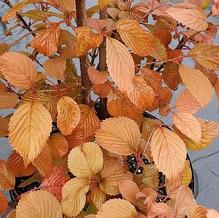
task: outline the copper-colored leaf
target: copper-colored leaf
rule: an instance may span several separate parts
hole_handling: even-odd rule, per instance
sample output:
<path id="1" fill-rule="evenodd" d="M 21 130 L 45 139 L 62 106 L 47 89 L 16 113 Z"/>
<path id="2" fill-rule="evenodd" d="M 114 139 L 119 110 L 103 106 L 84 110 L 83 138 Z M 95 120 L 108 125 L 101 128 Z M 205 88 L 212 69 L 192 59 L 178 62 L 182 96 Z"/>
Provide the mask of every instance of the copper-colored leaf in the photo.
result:
<path id="1" fill-rule="evenodd" d="M 40 153 L 34 160 L 32 163 L 38 170 L 42 176 L 43 175 L 45 177 L 49 176 L 52 170 L 53 166 L 53 161 L 50 147 L 48 146 L 50 145 L 45 145 Z"/>
<path id="2" fill-rule="evenodd" d="M 105 149 L 113 153 L 123 155 L 127 155 L 135 153 L 138 151 L 141 138 L 141 134 L 138 125 L 132 120 L 128 118 L 124 117 L 120 117 L 116 118 L 110 118 L 106 120 L 105 120 L 101 123 L 101 127 L 97 130 L 96 135 L 96 139 L 97 143 Z"/>
<path id="3" fill-rule="evenodd" d="M 99 186 L 101 190 L 105 193 L 109 195 L 118 195 L 119 193 L 119 181 L 125 179 L 125 178 L 128 179 L 130 178 L 127 173 L 126 169 L 123 166 L 122 161 L 117 158 L 112 157 L 105 155 L 104 158 L 104 162 L 103 167 L 100 172 L 100 179 Z"/>
<path id="4" fill-rule="evenodd" d="M 48 59 L 43 65 L 45 70 L 49 75 L 50 76 L 55 78 L 59 80 L 64 80 L 64 75 L 66 67 L 66 60 L 60 57 L 54 57 L 56 58 Z"/>
<path id="5" fill-rule="evenodd" d="M 8 167 L 13 173 L 16 177 L 29 176 L 35 172 L 36 170 L 32 164 L 29 164 L 26 168 L 24 165 L 23 159 L 17 152 L 13 151 L 9 156 L 7 160 L 7 165 Z"/>
<path id="6" fill-rule="evenodd" d="M 95 94 L 99 96 L 101 98 L 106 98 L 109 94 L 111 90 L 111 85 L 107 82 L 106 82 L 102 84 L 93 84 L 92 89 L 94 93 Z"/>
<path id="7" fill-rule="evenodd" d="M 120 192 L 124 198 L 131 202 L 131 203 L 135 204 L 136 202 L 136 194 L 140 191 L 136 183 L 131 180 L 123 180 L 119 182 L 119 188 Z"/>
<path id="8" fill-rule="evenodd" d="M 8 120 L 7 119 L 0 116 L 0 137 L 8 136 Z"/>
<path id="9" fill-rule="evenodd" d="M 189 217 L 194 218 L 208 218 L 206 215 L 208 210 L 206 210 L 208 209 L 202 206 L 195 206 L 192 210 Z M 216 218 L 216 216 L 213 217 Z M 219 218 L 219 213 L 218 216 Z"/>
<path id="10" fill-rule="evenodd" d="M 189 54 L 193 59 L 206 68 L 210 70 L 214 70 L 219 69 L 219 46 L 217 45 L 208 44 L 204 43 L 198 43 L 194 48 L 190 50 Z"/>
<path id="11" fill-rule="evenodd" d="M 39 52 L 47 56 L 51 56 L 52 54 L 58 50 L 58 43 L 60 32 L 60 28 L 58 24 L 52 24 L 49 26 L 34 37 L 31 43 L 31 46 L 37 50 Z"/>
<path id="12" fill-rule="evenodd" d="M 151 140 L 151 150 L 153 159 L 157 168 L 167 176 L 167 178 L 172 178 L 177 177 L 179 173 L 183 170 L 186 158 L 186 148 L 184 143 L 182 139 L 173 132 L 165 127 L 161 127 L 154 130 Z"/>
<path id="13" fill-rule="evenodd" d="M 166 58 L 166 53 L 165 48 L 161 43 L 157 37 L 151 33 L 146 31 L 138 22 L 132 19 L 121 19 L 117 24 L 117 29 L 122 39 L 127 46 L 136 54 L 143 57 L 149 55 L 159 60 L 165 60 Z"/>
<path id="14" fill-rule="evenodd" d="M 109 72 L 112 77 L 113 80 L 118 87 L 121 91 L 132 91 L 134 87 L 133 86 L 132 81 L 134 77 L 135 73 L 135 68 L 133 59 L 127 48 L 121 43 L 117 40 L 112 38 L 107 37 L 106 42 L 106 49 L 107 55 L 106 53 L 106 58 L 108 69 Z"/>
<path id="15" fill-rule="evenodd" d="M 105 71 L 101 72 L 103 71 L 99 71 L 95 69 L 96 68 L 90 66 L 88 69 L 88 74 L 90 79 L 93 84 L 101 84 L 105 83 L 108 79 L 108 73 Z"/>
<path id="16" fill-rule="evenodd" d="M 57 108 L 58 113 L 57 118 L 57 124 L 59 129 L 61 130 L 62 134 L 67 135 L 71 134 L 74 129 L 78 124 L 80 120 L 80 116 L 81 117 L 79 105 L 71 98 L 66 96 L 64 96 L 58 101 Z"/>
<path id="17" fill-rule="evenodd" d="M 208 25 L 207 21 L 207 16 L 204 11 L 199 8 L 194 6 L 194 5 L 192 6 L 188 4 L 182 5 L 184 4 L 178 4 L 177 7 L 171 7 L 167 8 L 166 12 L 172 17 L 176 20 L 184 25 L 189 28 L 198 31 L 202 31 L 207 29 Z"/>
<path id="18" fill-rule="evenodd" d="M 185 85 L 191 94 L 194 96 L 201 106 L 205 106 L 208 104 L 212 97 L 213 91 L 212 85 L 211 84 L 207 77 L 200 71 L 186 66 L 184 65 L 180 65 L 179 70 L 180 75 Z"/>
<path id="19" fill-rule="evenodd" d="M 185 135 L 193 140 L 197 142 L 200 142 L 201 138 L 201 126 L 197 119 L 192 114 L 181 112 L 177 112 L 173 114 L 173 121 L 176 127 Z"/>
<path id="20" fill-rule="evenodd" d="M 81 211 L 85 205 L 86 199 L 86 193 L 88 192 L 89 188 L 88 184 L 88 180 L 84 179 L 73 178 L 65 184 L 62 190 L 62 207 L 64 214 L 71 217 L 73 216 L 77 216 Z"/>
<path id="21" fill-rule="evenodd" d="M 31 88 L 38 79 L 37 73 L 36 69 L 32 60 L 25 55 L 17 52 L 7 52 L 0 56 L 0 71 L 4 76 L 10 83 L 18 88 L 24 89 L 28 89 Z"/>
<path id="22" fill-rule="evenodd" d="M 37 157 L 45 145 L 50 133 L 52 129 L 52 121 L 51 117 L 49 113 L 40 103 L 34 102 L 26 102 L 21 105 L 15 112 L 11 118 L 9 124 L 9 140 L 15 150 L 23 157 L 24 161 L 24 165 L 27 165 Z"/>
<path id="23" fill-rule="evenodd" d="M 147 84 L 143 78 L 139 76 L 135 76 L 133 80 L 134 87 L 133 91 L 129 91 L 128 94 L 128 96 L 133 103 L 139 108 L 143 111 L 143 110 L 147 110 L 147 109 L 151 108 L 154 100 L 155 95 L 153 89 L 149 86 Z"/>
<path id="24" fill-rule="evenodd" d="M 60 204 L 56 198 L 50 193 L 46 191 L 40 190 L 38 191 L 32 191 L 22 196 L 16 208 L 16 218 L 37 218 L 41 217 L 46 218 L 58 218 L 62 217 L 62 209 Z"/>
<path id="25" fill-rule="evenodd" d="M 61 158 L 68 152 L 69 146 L 67 141 L 65 137 L 59 133 L 54 133 L 56 134 L 51 135 L 47 142 L 50 147 L 52 154 L 53 158 Z"/>
<path id="26" fill-rule="evenodd" d="M 75 0 L 46 0 L 51 3 L 54 7 L 59 8 L 63 11 L 66 12 L 74 12 L 76 9 L 76 5 Z"/>
<path id="27" fill-rule="evenodd" d="M 62 188 L 69 179 L 69 177 L 65 169 L 61 167 L 54 167 L 49 177 L 45 178 L 42 182 L 40 186 L 41 189 L 51 192 L 59 201 L 61 201 L 62 189 Z"/>
<path id="28" fill-rule="evenodd" d="M 195 113 L 199 110 L 201 106 L 200 105 L 197 101 L 195 97 L 193 97 L 191 93 L 186 89 L 177 97 L 177 98 L 175 102 L 175 107 L 177 111 L 187 113 Z"/>
<path id="29" fill-rule="evenodd" d="M 101 207 L 96 216 L 96 218 L 119 218 L 123 217 L 128 218 L 134 218 L 137 216 L 137 212 L 134 206 L 128 201 L 120 199 L 114 199 L 108 201 Z"/>
<path id="30" fill-rule="evenodd" d="M 7 199 L 1 191 L 0 193 L 0 214 L 3 214 L 6 210 L 8 206 L 8 200 Z"/>

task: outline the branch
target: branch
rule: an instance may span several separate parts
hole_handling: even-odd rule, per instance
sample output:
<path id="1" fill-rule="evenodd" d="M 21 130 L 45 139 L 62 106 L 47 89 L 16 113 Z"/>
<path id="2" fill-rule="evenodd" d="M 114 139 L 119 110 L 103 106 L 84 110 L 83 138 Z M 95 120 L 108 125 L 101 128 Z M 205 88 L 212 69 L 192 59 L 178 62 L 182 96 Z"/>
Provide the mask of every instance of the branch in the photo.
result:
<path id="1" fill-rule="evenodd" d="M 81 56 L 80 59 L 81 80 L 82 84 L 82 103 L 85 104 L 89 105 L 91 102 L 91 93 L 90 91 L 91 87 L 91 83 L 87 72 L 88 64 L 88 58 L 86 53 L 85 55 Z M 79 27 L 84 26 L 85 18 L 85 0 L 76 0 L 76 14 L 77 26 Z"/>

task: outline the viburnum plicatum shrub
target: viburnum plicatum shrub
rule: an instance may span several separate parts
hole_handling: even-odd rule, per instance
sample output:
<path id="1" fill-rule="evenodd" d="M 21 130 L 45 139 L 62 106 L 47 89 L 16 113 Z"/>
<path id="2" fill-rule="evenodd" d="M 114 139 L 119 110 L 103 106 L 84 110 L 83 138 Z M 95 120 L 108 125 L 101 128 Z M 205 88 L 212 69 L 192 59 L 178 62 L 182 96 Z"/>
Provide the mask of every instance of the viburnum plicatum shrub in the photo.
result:
<path id="1" fill-rule="evenodd" d="M 219 2 L 215 0 L 210 11 L 209 1 L 187 1 L 176 4 L 154 0 L 131 1 L 109 0 L 90 1 L 94 5 L 90 8 L 84 0 L 24 0 L 14 4 L 7 0 L 3 2 L 10 7 L 1 19 L 8 28 L 5 34 L 15 36 L 11 44 L 0 43 L 0 109 L 12 109 L 7 117 L 0 117 L 0 137 L 8 137 L 12 150 L 7 160 L 0 160 L 0 213 L 11 210 L 7 218 L 59 218 L 63 217 L 110 218 L 185 218 L 214 218 L 219 217 L 219 213 L 212 209 L 208 209 L 196 203 L 189 185 L 192 181 L 192 171 L 187 155 L 187 150 L 198 150 L 207 148 L 217 136 L 219 128 L 218 123 L 206 120 L 195 115 L 201 109 L 206 107 L 211 100 L 214 92 L 219 96 L 219 81 L 216 73 L 219 68 L 219 46 L 214 44 L 218 26 L 208 20 L 219 14 Z M 171 117 L 172 123 L 168 126 L 162 122 L 162 118 L 167 116 Z M 14 51 L 14 45 L 25 44 L 23 51 Z M 11 200 L 10 205 L 3 193 L 10 190 Z M 16 36 L 13 31 L 22 27 L 21 36 Z M 157 110 L 158 119 L 149 114 Z M 176 100 L 172 100 L 175 90 L 178 90 Z"/>

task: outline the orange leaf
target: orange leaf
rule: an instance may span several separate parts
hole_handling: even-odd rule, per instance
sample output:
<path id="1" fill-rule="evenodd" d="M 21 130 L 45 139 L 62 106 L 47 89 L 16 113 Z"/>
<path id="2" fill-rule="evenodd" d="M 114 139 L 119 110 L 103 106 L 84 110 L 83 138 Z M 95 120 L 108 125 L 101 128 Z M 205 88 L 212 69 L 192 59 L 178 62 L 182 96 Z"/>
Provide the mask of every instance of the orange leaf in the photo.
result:
<path id="1" fill-rule="evenodd" d="M 60 33 L 60 29 L 59 25 L 54 23 L 49 26 L 34 37 L 31 43 L 31 46 L 37 50 L 39 52 L 47 56 L 51 56 L 52 54 L 58 50 L 58 42 Z"/>
<path id="2" fill-rule="evenodd" d="M 7 199 L 1 191 L 0 193 L 0 214 L 3 214 L 6 210 L 8 207 L 8 200 Z"/>
<path id="3" fill-rule="evenodd" d="M 119 182 L 119 190 L 123 197 L 129 201 L 134 204 L 136 204 L 136 194 L 140 191 L 136 183 L 131 180 L 123 180 Z"/>
<path id="4" fill-rule="evenodd" d="M 195 113 L 199 110 L 201 106 L 200 105 L 195 98 L 191 94 L 186 88 L 177 98 L 175 102 L 175 107 L 177 111 L 186 113 L 190 113 L 194 114 Z"/>
<path id="5" fill-rule="evenodd" d="M 45 70 L 49 75 L 50 76 L 55 78 L 59 80 L 64 80 L 64 75 L 66 68 L 66 60 L 60 57 L 55 57 L 51 59 L 48 59 L 48 60 L 44 62 L 43 66 Z"/>
<path id="6" fill-rule="evenodd" d="M 200 142 L 201 138 L 201 128 L 200 124 L 196 118 L 191 114 L 182 112 L 177 112 L 173 114 L 173 121 L 176 126 L 182 133 L 196 142 Z"/>
<path id="7" fill-rule="evenodd" d="M 140 109 L 143 111 L 143 110 L 147 110 L 147 109 L 151 108 L 154 100 L 155 95 L 153 89 L 149 86 L 147 84 L 143 78 L 139 76 L 135 76 L 133 80 L 134 88 L 134 90 L 128 92 L 128 96 L 133 103 Z"/>
<path id="8" fill-rule="evenodd" d="M 127 46 L 136 54 L 143 57 L 149 55 L 159 60 L 165 60 L 166 58 L 166 54 L 165 47 L 162 45 L 157 37 L 151 33 L 145 31 L 145 29 L 136 21 L 132 19 L 121 19 L 117 24 L 117 29 L 122 39 Z"/>
<path id="9" fill-rule="evenodd" d="M 147 218 L 165 217 L 171 218 L 175 217 L 173 216 L 173 212 L 171 208 L 171 207 L 164 203 L 153 203 L 150 209 L 148 215 L 147 213 Z"/>
<path id="10" fill-rule="evenodd" d="M 205 106 L 208 104 L 212 97 L 213 91 L 212 85 L 211 84 L 207 77 L 200 71 L 186 66 L 184 65 L 180 65 L 179 70 L 180 75 L 185 85 L 190 92 L 196 99 L 200 104 L 200 105 L 204 107 Z"/>
<path id="11" fill-rule="evenodd" d="M 65 137 L 59 133 L 54 133 L 56 134 L 51 135 L 47 142 L 50 147 L 52 154 L 53 158 L 61 158 L 68 152 L 69 146 L 67 141 Z"/>
<path id="12" fill-rule="evenodd" d="M 7 160 L 7 165 L 9 169 L 13 172 L 16 177 L 29 176 L 33 174 L 36 170 L 34 166 L 31 164 L 29 164 L 26 168 L 24 165 L 23 159 L 17 152 L 13 151 L 9 156 Z"/>
<path id="13" fill-rule="evenodd" d="M 95 94 L 101 97 L 102 98 L 106 98 L 109 94 L 111 90 L 111 85 L 107 82 L 106 82 L 102 84 L 93 84 L 92 88 L 94 93 Z"/>
<path id="14" fill-rule="evenodd" d="M 94 32 L 93 33 L 89 27 L 78 27 L 75 32 L 76 32 L 76 42 L 77 42 L 76 46 L 77 52 L 77 56 L 81 56 L 87 53 L 90 49 L 99 47 L 103 40 L 103 36 Z"/>
<path id="15" fill-rule="evenodd" d="M 18 97 L 15 93 L 11 92 L 9 92 L 6 88 L 6 87 L 1 88 L 0 86 L 0 109 L 5 109 L 14 108 L 16 105 L 18 101 Z"/>
<path id="16" fill-rule="evenodd" d="M 67 135 L 71 134 L 74 129 L 78 124 L 80 120 L 80 116 L 81 117 L 79 105 L 71 98 L 66 96 L 64 96 L 58 101 L 57 105 L 57 109 L 58 113 L 57 118 L 57 125 L 60 130 L 61 130 L 62 134 Z"/>
<path id="17" fill-rule="evenodd" d="M 88 74 L 90 79 L 93 84 L 101 84 L 105 83 L 108 79 L 108 73 L 105 71 L 102 72 L 97 70 L 93 67 L 89 66 L 91 67 L 88 67 Z"/>
<path id="18" fill-rule="evenodd" d="M 92 188 L 91 195 L 90 197 L 91 201 L 98 210 L 106 200 L 106 196 L 107 197 L 105 193 L 97 187 L 98 188 Z"/>
<path id="19" fill-rule="evenodd" d="M 49 145 L 48 145 L 44 146 L 44 147 L 40 153 L 32 163 L 38 170 L 42 176 L 43 175 L 45 177 L 49 176 L 52 170 L 53 166 L 53 161 L 51 151 Z"/>
<path id="20" fill-rule="evenodd" d="M 37 72 L 32 60 L 25 55 L 17 52 L 7 52 L 0 56 L 0 70 L 3 75 L 4 75 L 5 79 L 9 81 L 10 83 L 18 88 L 24 89 L 28 89 L 31 88 L 38 79 Z"/>
<path id="21" fill-rule="evenodd" d="M 68 167 L 71 173 L 76 176 L 82 178 L 88 178 L 93 175 L 97 174 L 101 169 L 103 165 L 103 156 L 101 148 L 95 143 L 93 142 L 89 142 L 80 147 L 73 148 L 69 154 L 68 159 Z"/>
<path id="22" fill-rule="evenodd" d="M 206 210 L 208 209 L 202 206 L 195 206 L 193 210 L 192 208 L 192 210 L 189 217 L 194 218 L 208 218 L 207 215 L 206 216 L 208 210 Z M 213 217 L 216 218 L 216 216 Z M 219 213 L 218 216 L 219 218 Z"/>
<path id="23" fill-rule="evenodd" d="M 131 100 L 118 90 L 114 89 L 113 88 L 108 96 L 107 105 L 107 109 L 111 116 L 115 117 L 124 116 L 129 118 L 132 119 L 138 123 L 142 123 L 141 122 L 143 118 L 142 112 L 135 104 L 131 102 Z"/>
<path id="24" fill-rule="evenodd" d="M 116 118 L 110 118 L 102 122 L 100 127 L 96 132 L 96 139 L 97 143 L 105 149 L 113 153 L 121 155 L 127 155 L 135 153 L 138 151 L 140 142 L 141 140 L 141 134 L 138 125 L 132 120 L 128 118 L 124 117 L 120 117 Z"/>
<path id="25" fill-rule="evenodd" d="M 76 11 L 76 7 L 75 0 L 48 0 L 48 2 L 49 2 L 57 8 L 61 8 L 62 11 L 67 12 L 72 12 Z"/>
<path id="26" fill-rule="evenodd" d="M 13 189 L 15 185 L 15 177 L 11 170 L 8 167 L 6 161 L 2 160 L 0 160 L 0 189 L 9 190 L 9 189 Z"/>
<path id="27" fill-rule="evenodd" d="M 19 107 L 15 112 L 11 118 L 9 124 L 9 140 L 13 147 L 23 158 L 25 166 L 34 160 L 39 154 L 45 145 L 50 133 L 52 129 L 52 120 L 50 115 L 46 108 L 39 103 L 35 102 L 26 102 L 19 106 Z"/>
<path id="28" fill-rule="evenodd" d="M 189 5 L 188 3 L 186 4 L 179 4 L 175 6 L 177 7 L 170 7 L 166 9 L 166 12 L 172 17 L 176 20 L 184 25 L 189 28 L 198 31 L 202 31 L 207 29 L 208 25 L 207 20 L 207 16 L 204 11 L 192 4 Z"/>
<path id="29" fill-rule="evenodd" d="M 61 167 L 53 167 L 53 169 L 51 173 L 48 177 L 43 180 L 40 186 L 40 189 L 51 192 L 59 201 L 61 201 L 62 189 L 62 188 L 69 179 L 69 177 L 65 169 Z"/>
<path id="30" fill-rule="evenodd" d="M 56 198 L 49 192 L 43 190 L 39 190 L 37 191 L 32 191 L 24 195 L 22 195 L 21 199 L 18 203 L 17 207 L 16 208 L 16 218 L 37 218 L 41 217 L 48 218 L 58 218 L 62 217 L 62 208 L 60 204 Z"/>
<path id="31" fill-rule="evenodd" d="M 179 173 L 183 170 L 186 158 L 186 148 L 184 143 L 182 139 L 173 132 L 165 127 L 161 127 L 154 130 L 151 140 L 151 150 L 153 159 L 157 168 L 166 175 L 167 178 L 173 178 L 177 177 Z"/>
<path id="32" fill-rule="evenodd" d="M 133 86 L 132 81 L 134 77 L 135 73 L 135 68 L 133 59 L 127 48 L 121 43 L 117 40 L 112 38 L 107 37 L 106 42 L 106 52 L 107 52 L 106 56 L 106 60 L 108 68 L 108 70 L 113 80 L 118 87 L 121 91 L 128 91 L 126 92 L 132 91 L 134 87 Z"/>
<path id="33" fill-rule="evenodd" d="M 214 70 L 219 69 L 219 47 L 218 45 L 214 45 L 203 43 L 198 43 L 194 48 L 189 51 L 189 55 L 196 61 L 204 67 L 210 70 Z"/>
<path id="34" fill-rule="evenodd" d="M 128 201 L 120 199 L 112 199 L 114 200 L 109 200 L 104 204 L 102 206 L 98 212 L 96 216 L 96 218 L 107 218 L 111 217 L 115 218 L 119 218 L 123 217 L 128 218 L 135 218 L 137 215 L 137 211 L 136 211 L 134 206 Z"/>

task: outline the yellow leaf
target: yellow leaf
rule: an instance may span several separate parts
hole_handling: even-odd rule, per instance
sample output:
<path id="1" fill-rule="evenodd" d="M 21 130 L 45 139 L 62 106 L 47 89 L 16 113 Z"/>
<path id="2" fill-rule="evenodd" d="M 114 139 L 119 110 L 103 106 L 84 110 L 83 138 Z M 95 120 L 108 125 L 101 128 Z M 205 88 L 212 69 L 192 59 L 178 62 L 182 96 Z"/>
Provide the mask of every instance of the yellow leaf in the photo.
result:
<path id="1" fill-rule="evenodd" d="M 189 55 L 196 61 L 204 67 L 210 70 L 214 70 L 219 69 L 219 47 L 218 45 L 214 45 L 203 43 L 197 43 L 195 47 L 194 48 L 190 50 Z"/>
<path id="2" fill-rule="evenodd" d="M 128 218 L 136 218 L 137 214 L 137 212 L 135 208 L 129 201 L 120 199 L 112 199 L 114 200 L 109 200 L 104 204 L 102 206 L 98 212 L 96 216 L 96 218 L 123 218 L 121 217 Z"/>
<path id="3" fill-rule="evenodd" d="M 107 6 L 107 5 L 109 1 L 110 0 L 98 0 L 98 4 L 101 11 L 105 6 Z"/>
<path id="4" fill-rule="evenodd" d="M 107 109 L 111 116 L 115 117 L 124 116 L 134 120 L 135 121 L 139 124 L 142 122 L 143 116 L 142 111 L 133 103 L 132 103 L 130 99 L 121 92 L 118 90 L 114 89 L 113 88 L 107 98 Z"/>
<path id="5" fill-rule="evenodd" d="M 89 188 L 88 184 L 88 180 L 84 179 L 73 178 L 65 184 L 62 190 L 62 203 L 61 201 L 63 211 L 66 215 L 71 217 L 73 216 L 77 216 L 81 211 L 84 208 L 86 200 L 86 193 L 88 192 Z"/>
<path id="6" fill-rule="evenodd" d="M 181 173 L 184 167 L 185 162 L 186 158 L 186 149 L 185 145 L 183 141 L 180 137 L 170 130 L 165 127 L 161 127 L 154 130 L 151 140 L 151 150 L 153 159 L 158 170 L 165 174 L 168 179 L 177 177 L 179 173 Z"/>
<path id="7" fill-rule="evenodd" d="M 77 51 L 77 56 L 81 56 L 87 53 L 90 49 L 99 47 L 103 40 L 103 36 L 102 35 L 91 31 L 92 30 L 88 27 L 78 27 L 75 32 L 77 33 L 76 37 L 77 47 L 76 45 Z"/>
<path id="8" fill-rule="evenodd" d="M 153 91 L 152 87 L 148 86 L 146 82 L 143 78 L 139 76 L 135 76 L 133 80 L 134 89 L 133 90 L 128 92 L 128 96 L 133 103 L 142 111 L 150 109 L 152 107 L 155 95 L 154 91 Z"/>
<path id="9" fill-rule="evenodd" d="M 189 185 L 192 179 L 192 171 L 190 166 L 190 162 L 187 160 L 186 160 L 184 169 L 182 175 L 182 185 Z"/>
<path id="10" fill-rule="evenodd" d="M 24 165 L 23 159 L 17 152 L 13 151 L 9 156 L 7 160 L 7 165 L 9 169 L 13 172 L 16 177 L 30 176 L 31 175 L 36 171 L 35 167 L 31 164 L 29 164 L 26 168 Z"/>
<path id="11" fill-rule="evenodd" d="M 88 178 L 93 175 L 97 174 L 101 169 L 103 165 L 103 156 L 101 148 L 95 143 L 93 142 L 88 142 L 90 143 L 85 143 L 83 146 L 74 148 L 71 151 L 68 157 L 68 167 L 71 172 L 72 173 L 76 176 L 82 178 Z"/>
<path id="12" fill-rule="evenodd" d="M 51 56 L 52 54 L 58 50 L 58 43 L 60 32 L 60 28 L 58 24 L 54 23 L 44 29 L 34 37 L 31 43 L 31 46 L 39 52 L 47 56 Z"/>
<path id="13" fill-rule="evenodd" d="M 173 121 L 175 125 L 182 133 L 196 142 L 200 142 L 201 138 L 201 128 L 200 124 L 196 118 L 191 114 L 182 112 L 177 112 L 173 114 Z"/>
<path id="14" fill-rule="evenodd" d="M 56 58 L 48 59 L 48 60 L 44 62 L 43 66 L 45 70 L 49 75 L 50 76 L 55 78 L 59 80 L 64 80 L 64 75 L 66 68 L 66 60 L 60 57 L 54 57 Z"/>
<path id="15" fill-rule="evenodd" d="M 135 70 L 134 61 L 131 55 L 126 47 L 121 43 L 117 40 L 112 38 L 107 37 L 106 42 L 106 52 L 107 52 L 106 56 L 106 60 L 108 68 L 108 70 L 113 80 L 118 87 L 121 91 L 132 91 L 134 87 L 133 86 L 132 81 L 134 77 L 135 73 Z"/>
<path id="16" fill-rule="evenodd" d="M 56 198 L 49 192 L 41 190 L 37 191 L 33 191 L 29 192 L 21 197 L 21 199 L 18 203 L 17 207 L 16 208 L 16 218 L 40 218 L 38 217 L 47 218 L 61 218 L 62 216 L 62 209 L 60 204 Z"/>
<path id="17" fill-rule="evenodd" d="M 195 142 L 187 137 L 178 130 L 175 128 L 176 133 L 183 139 L 185 143 L 187 148 L 193 150 L 200 150 L 205 148 L 214 141 L 214 140 L 218 134 L 219 128 L 219 124 L 215 122 L 211 121 L 203 120 L 199 119 L 199 122 L 201 126 L 201 141 L 198 143 Z"/>
<path id="18" fill-rule="evenodd" d="M 207 17 L 207 16 L 204 11 L 197 7 L 191 4 L 179 4 L 175 6 L 177 7 L 170 7 L 166 9 L 166 12 L 172 17 L 176 20 L 181 23 L 187 27 L 196 31 L 203 31 L 207 29 L 208 28 Z"/>
<path id="19" fill-rule="evenodd" d="M 8 120 L 0 116 L 0 137 L 8 136 Z"/>
<path id="20" fill-rule="evenodd" d="M 191 94 L 193 95 L 200 105 L 204 107 L 205 106 L 209 103 L 212 97 L 213 92 L 213 88 L 210 82 L 206 76 L 200 71 L 186 66 L 184 65 L 180 65 L 179 70 L 180 75 L 184 84 Z"/>
<path id="21" fill-rule="evenodd" d="M 15 150 L 22 156 L 24 160 L 24 164 L 27 165 L 31 162 L 38 156 L 45 145 L 50 133 L 52 129 L 52 119 L 48 111 L 40 103 L 34 102 L 26 102 L 21 105 L 15 112 L 11 118 L 9 124 L 9 140 Z"/>
<path id="22" fill-rule="evenodd" d="M 197 112 L 201 107 L 199 103 L 197 101 L 195 97 L 193 97 L 191 93 L 186 89 L 185 89 L 176 100 L 175 103 L 175 107 L 177 111 L 182 112 L 188 113 L 192 113 L 192 114 Z"/>
<path id="23" fill-rule="evenodd" d="M 143 166 L 143 173 L 138 175 L 136 175 L 134 176 L 134 180 L 137 184 L 140 189 L 142 190 L 144 188 L 151 188 L 156 189 L 156 188 L 158 185 L 159 184 L 158 175 L 159 172 L 153 164 L 151 164 Z"/>
<path id="24" fill-rule="evenodd" d="M 0 189 L 7 190 L 13 189 L 15 185 L 15 177 L 11 170 L 8 167 L 6 161 L 2 160 L 0 160 Z"/>
<path id="25" fill-rule="evenodd" d="M 58 102 L 57 105 L 57 109 L 58 113 L 57 118 L 57 125 L 63 135 L 67 135 L 71 134 L 74 129 L 78 124 L 80 120 L 81 116 L 79 105 L 71 98 L 67 96 L 63 96 Z"/>
<path id="26" fill-rule="evenodd" d="M 11 19 L 16 17 L 16 13 L 25 7 L 26 5 L 37 2 L 36 0 L 24 0 L 20 2 L 19 2 L 16 4 L 11 8 L 7 12 L 2 18 L 2 22 L 5 22 Z"/>
<path id="27" fill-rule="evenodd" d="M 0 43 L 0 55 L 1 55 L 9 50 L 10 46 L 8 44 L 4 43 Z"/>
<path id="28" fill-rule="evenodd" d="M 150 32 L 146 32 L 144 28 L 136 21 L 132 19 L 121 19 L 117 24 L 117 29 L 122 39 L 126 45 L 128 47 L 136 54 L 143 57 L 149 55 L 159 60 L 165 60 L 167 56 L 166 53 L 165 48 L 161 43 L 158 38 L 151 33 Z"/>
<path id="29" fill-rule="evenodd" d="M 52 171 L 53 165 L 53 161 L 50 147 L 48 146 L 50 145 L 45 145 L 41 152 L 40 153 L 34 160 L 32 163 L 37 169 L 42 176 L 47 177 L 49 176 Z"/>
<path id="30" fill-rule="evenodd" d="M 56 134 L 51 135 L 47 142 L 50 147 L 52 154 L 53 158 L 57 158 L 55 159 L 61 158 L 68 152 L 69 146 L 67 141 L 65 137 L 59 133 L 54 133 Z"/>
<path id="31" fill-rule="evenodd" d="M 105 149 L 113 153 L 121 155 L 129 155 L 135 153 L 139 150 L 139 147 L 141 139 L 141 134 L 138 125 L 132 120 L 128 118 L 124 117 L 120 117 L 116 118 L 110 118 L 102 122 L 100 127 L 96 132 L 96 139 L 97 143 Z"/>
<path id="32" fill-rule="evenodd" d="M 3 75 L 4 75 L 5 79 L 9 81 L 10 83 L 18 88 L 24 89 L 28 89 L 31 88 L 38 79 L 37 73 L 36 69 L 32 60 L 26 56 L 20 53 L 16 52 L 7 52 L 0 56 L 0 70 Z"/>

